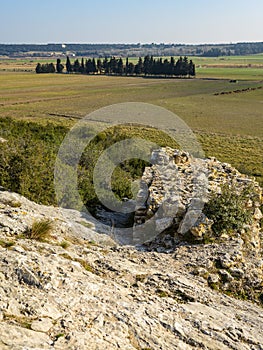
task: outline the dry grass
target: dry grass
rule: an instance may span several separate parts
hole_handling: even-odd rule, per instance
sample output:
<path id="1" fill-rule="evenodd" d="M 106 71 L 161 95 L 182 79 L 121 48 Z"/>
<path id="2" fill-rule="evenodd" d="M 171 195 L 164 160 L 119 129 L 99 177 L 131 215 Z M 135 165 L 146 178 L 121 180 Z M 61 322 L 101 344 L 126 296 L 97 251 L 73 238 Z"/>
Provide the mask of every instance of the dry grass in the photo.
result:
<path id="1" fill-rule="evenodd" d="M 15 242 L 13 241 L 8 241 L 0 239 L 0 246 L 4 248 L 10 248 L 15 245 Z"/>
<path id="2" fill-rule="evenodd" d="M 33 222 L 32 227 L 26 231 L 25 235 L 27 238 L 36 240 L 40 241 L 44 241 L 51 237 L 50 236 L 50 235 L 53 228 L 53 221 L 49 219 L 44 219 L 40 220 Z"/>

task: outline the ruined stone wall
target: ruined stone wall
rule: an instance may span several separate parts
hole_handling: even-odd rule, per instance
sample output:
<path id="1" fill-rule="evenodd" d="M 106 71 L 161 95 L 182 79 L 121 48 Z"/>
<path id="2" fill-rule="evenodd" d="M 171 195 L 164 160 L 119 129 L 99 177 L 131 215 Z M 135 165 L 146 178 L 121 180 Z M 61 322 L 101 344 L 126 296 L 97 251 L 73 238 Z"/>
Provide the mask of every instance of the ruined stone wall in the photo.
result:
<path id="1" fill-rule="evenodd" d="M 141 180 L 140 189 L 137 195 L 134 230 L 134 242 L 139 244 L 148 240 L 152 240 L 160 233 L 172 227 L 174 230 L 174 236 L 183 238 L 187 234 L 191 233 L 196 239 L 201 239 L 207 230 L 211 229 L 211 221 L 204 215 L 203 210 L 204 206 L 209 200 L 212 193 L 220 193 L 222 184 L 234 185 L 236 191 L 239 192 L 249 186 L 253 185 L 253 190 L 249 196 L 247 205 L 249 210 L 253 211 L 254 219 L 250 229 L 254 231 L 254 236 L 259 234 L 259 221 L 262 217 L 260 206 L 262 202 L 262 190 L 254 180 L 243 174 L 229 164 L 220 162 L 213 157 L 206 159 L 200 159 L 191 157 L 187 152 L 180 151 L 169 148 L 161 148 L 161 149 L 153 151 L 151 160 L 152 166 L 146 168 Z"/>

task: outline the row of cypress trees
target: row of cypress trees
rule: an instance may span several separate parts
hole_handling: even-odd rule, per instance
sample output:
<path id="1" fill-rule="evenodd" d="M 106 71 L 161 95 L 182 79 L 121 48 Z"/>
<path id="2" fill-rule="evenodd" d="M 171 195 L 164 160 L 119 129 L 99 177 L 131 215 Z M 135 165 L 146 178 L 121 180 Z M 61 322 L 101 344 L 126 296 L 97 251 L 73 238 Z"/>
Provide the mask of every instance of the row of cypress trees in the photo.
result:
<path id="1" fill-rule="evenodd" d="M 38 64 L 36 68 L 36 73 L 55 73 L 53 72 L 62 73 L 65 67 L 68 74 L 69 73 L 92 74 L 123 75 L 127 75 L 164 76 L 169 76 L 186 77 L 195 76 L 195 66 L 192 60 L 189 61 L 187 57 L 180 57 L 176 62 L 173 56 L 170 60 L 166 58 L 165 59 L 159 58 L 156 59 L 152 56 L 146 55 L 143 60 L 140 56 L 137 63 L 130 62 L 128 57 L 126 58 L 125 65 L 122 58 L 111 57 L 110 59 L 106 57 L 104 60 L 99 59 L 95 60 L 95 58 L 91 59 L 86 59 L 82 58 L 80 62 L 77 58 L 72 64 L 68 56 L 64 67 L 61 63 L 61 59 L 57 59 L 56 70 L 53 64 Z"/>

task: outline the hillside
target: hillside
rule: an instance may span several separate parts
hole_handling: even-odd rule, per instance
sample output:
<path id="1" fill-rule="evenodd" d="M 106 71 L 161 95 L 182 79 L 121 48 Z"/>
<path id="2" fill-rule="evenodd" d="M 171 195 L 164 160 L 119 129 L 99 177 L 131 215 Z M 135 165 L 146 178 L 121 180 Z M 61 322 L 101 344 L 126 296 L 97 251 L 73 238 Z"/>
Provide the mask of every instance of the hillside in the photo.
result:
<path id="1" fill-rule="evenodd" d="M 226 235 L 208 244 L 186 241 L 168 242 L 167 237 L 171 240 L 171 231 L 150 244 L 135 246 L 121 246 L 113 241 L 111 228 L 106 232 L 105 227 L 95 222 L 93 218 L 77 211 L 39 205 L 15 193 L 0 189 L 0 278 L 1 282 L 0 297 L 0 349 L 27 349 L 141 349 L 182 349 L 210 349 L 263 350 L 263 328 L 262 303 L 253 294 L 262 282 L 262 255 L 260 230 L 250 231 L 250 240 L 243 235 Z M 47 219 L 53 224 L 51 232 L 43 241 L 33 239 L 33 228 L 35 223 Z M 185 157 L 178 153 L 177 167 L 186 168 Z M 235 294 L 230 285 L 238 286 L 247 293 Z M 225 175 L 235 173 L 225 166 Z M 260 219 L 259 214 L 254 220 Z"/>

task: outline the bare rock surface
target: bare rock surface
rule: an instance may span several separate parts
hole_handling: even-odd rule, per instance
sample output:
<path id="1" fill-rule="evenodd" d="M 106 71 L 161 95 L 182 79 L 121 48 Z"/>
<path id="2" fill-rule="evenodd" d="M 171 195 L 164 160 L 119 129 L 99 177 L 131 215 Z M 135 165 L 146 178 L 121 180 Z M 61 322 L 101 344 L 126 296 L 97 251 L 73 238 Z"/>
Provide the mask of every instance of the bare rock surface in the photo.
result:
<path id="1" fill-rule="evenodd" d="M 0 193 L 0 349 L 26 350 L 47 349 L 93 350 L 120 349 L 134 350 L 177 349 L 183 350 L 206 349 L 263 350 L 263 310 L 260 304 L 238 299 L 211 288 L 209 281 L 218 282 L 237 280 L 247 272 L 243 265 L 238 264 L 245 256 L 241 241 L 229 240 L 223 244 L 194 245 L 180 244 L 168 253 L 141 250 L 131 246 L 119 246 L 107 235 L 98 232 L 92 219 L 81 213 L 38 205 L 14 193 L 7 192 L 2 189 Z M 45 243 L 26 238 L 23 234 L 34 221 L 44 218 L 52 219 L 54 226 L 50 237 Z M 257 259 L 257 269 L 263 268 Z"/>

